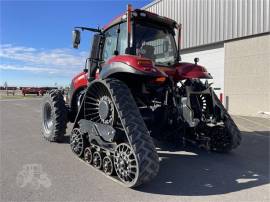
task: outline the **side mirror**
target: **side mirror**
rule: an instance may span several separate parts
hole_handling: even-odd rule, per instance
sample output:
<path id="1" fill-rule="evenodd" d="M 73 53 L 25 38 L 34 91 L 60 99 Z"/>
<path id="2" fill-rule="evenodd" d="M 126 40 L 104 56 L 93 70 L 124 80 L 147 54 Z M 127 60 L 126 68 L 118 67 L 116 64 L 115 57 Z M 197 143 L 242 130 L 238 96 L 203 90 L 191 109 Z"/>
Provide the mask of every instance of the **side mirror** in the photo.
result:
<path id="1" fill-rule="evenodd" d="M 80 41 L 80 31 L 78 30 L 73 30 L 72 33 L 72 38 L 73 48 L 77 48 L 76 49 L 79 47 Z"/>

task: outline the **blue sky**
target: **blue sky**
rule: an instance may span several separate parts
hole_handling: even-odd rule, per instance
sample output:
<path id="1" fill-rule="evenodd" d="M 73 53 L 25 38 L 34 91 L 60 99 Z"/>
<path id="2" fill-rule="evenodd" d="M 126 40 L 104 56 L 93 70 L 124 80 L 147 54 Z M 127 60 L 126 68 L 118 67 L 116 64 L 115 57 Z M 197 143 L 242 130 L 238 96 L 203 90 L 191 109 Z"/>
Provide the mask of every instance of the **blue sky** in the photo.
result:
<path id="1" fill-rule="evenodd" d="M 61 86 L 68 86 L 72 77 L 83 69 L 85 58 L 89 52 L 91 37 L 91 33 L 83 32 L 80 50 L 76 50 L 71 48 L 71 32 L 74 26 L 84 26 L 93 27 L 102 26 L 109 22 L 111 19 L 124 12 L 128 3 L 130 3 L 136 8 L 140 8 L 152 1 L 150 0 L 143 0 L 129 1 L 123 0 L 105 1 L 101 0 L 75 1 L 66 0 L 58 1 L 4 1 L 0 0 L 1 7 L 1 22 L 0 37 L 1 41 L 0 50 L 0 84 L 2 86 L 6 80 L 9 86 L 52 86 L 56 83 Z"/>

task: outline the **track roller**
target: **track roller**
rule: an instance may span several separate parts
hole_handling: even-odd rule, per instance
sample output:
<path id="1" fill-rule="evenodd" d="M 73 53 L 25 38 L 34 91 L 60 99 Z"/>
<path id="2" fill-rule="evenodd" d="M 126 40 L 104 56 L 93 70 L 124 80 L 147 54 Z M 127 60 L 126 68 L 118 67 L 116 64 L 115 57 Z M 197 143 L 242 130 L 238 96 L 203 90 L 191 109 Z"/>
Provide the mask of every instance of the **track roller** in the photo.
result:
<path id="1" fill-rule="evenodd" d="M 98 169 L 101 169 L 102 167 L 102 157 L 100 153 L 100 152 L 97 151 L 93 153 L 93 166 Z"/>
<path id="2" fill-rule="evenodd" d="M 93 159 L 93 155 L 92 151 L 90 147 L 87 147 L 84 152 L 84 158 L 85 162 L 88 162 L 86 163 L 91 164 Z"/>
<path id="3" fill-rule="evenodd" d="M 103 160 L 103 172 L 107 175 L 111 176 L 113 174 L 114 170 L 113 162 L 111 158 L 112 157 L 106 156 L 105 156 Z"/>

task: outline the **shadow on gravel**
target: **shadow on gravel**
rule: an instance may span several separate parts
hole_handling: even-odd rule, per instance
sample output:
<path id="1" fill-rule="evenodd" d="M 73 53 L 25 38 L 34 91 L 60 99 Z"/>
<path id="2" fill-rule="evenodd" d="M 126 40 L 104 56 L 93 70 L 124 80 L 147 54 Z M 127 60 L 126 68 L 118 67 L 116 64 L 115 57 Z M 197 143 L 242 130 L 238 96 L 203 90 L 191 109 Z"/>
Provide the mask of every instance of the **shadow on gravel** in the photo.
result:
<path id="1" fill-rule="evenodd" d="M 269 131 L 264 132 L 260 131 L 264 135 L 255 135 L 250 132 L 242 132 L 242 143 L 239 147 L 228 154 L 224 154 L 212 153 L 194 148 L 195 147 L 176 148 L 172 146 L 159 146 L 162 148 L 158 152 L 161 158 L 160 167 L 160 171 L 157 177 L 151 182 L 136 189 L 136 190 L 144 192 L 167 195 L 201 196 L 208 195 L 224 194 L 254 187 L 270 183 L 269 170 L 270 169 L 269 162 L 270 155 L 269 152 L 269 146 L 270 138 Z"/>
<path id="2" fill-rule="evenodd" d="M 70 136 L 63 136 L 65 137 L 61 140 L 62 141 L 58 143 L 62 144 L 69 144 L 70 142 Z"/>
<path id="3" fill-rule="evenodd" d="M 70 136 L 72 128 L 72 124 L 69 123 L 67 126 L 66 134 L 63 138 L 61 142 L 58 143 L 60 144 L 70 144 Z"/>

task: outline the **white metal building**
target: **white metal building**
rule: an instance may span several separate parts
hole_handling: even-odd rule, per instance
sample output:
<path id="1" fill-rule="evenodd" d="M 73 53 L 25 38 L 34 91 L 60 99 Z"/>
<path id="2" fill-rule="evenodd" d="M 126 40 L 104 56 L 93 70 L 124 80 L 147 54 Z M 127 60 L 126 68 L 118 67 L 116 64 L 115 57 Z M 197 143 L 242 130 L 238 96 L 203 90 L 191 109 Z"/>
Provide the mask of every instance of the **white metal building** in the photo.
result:
<path id="1" fill-rule="evenodd" d="M 192 62 L 195 57 L 201 58 L 199 64 L 204 65 L 213 76 L 214 87 L 221 90 L 215 90 L 218 94 L 223 93 L 225 98 L 224 103 L 232 114 L 247 115 L 251 115 L 255 116 L 262 112 L 270 112 L 270 11 L 270 0 L 156 0 L 143 8 L 143 9 L 171 18 L 182 24 L 182 60 Z"/>

